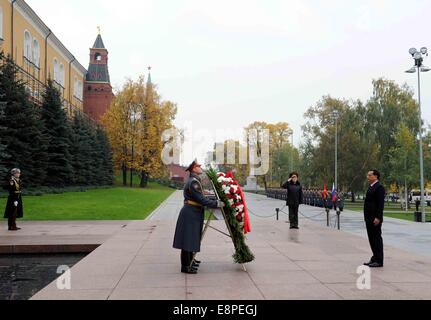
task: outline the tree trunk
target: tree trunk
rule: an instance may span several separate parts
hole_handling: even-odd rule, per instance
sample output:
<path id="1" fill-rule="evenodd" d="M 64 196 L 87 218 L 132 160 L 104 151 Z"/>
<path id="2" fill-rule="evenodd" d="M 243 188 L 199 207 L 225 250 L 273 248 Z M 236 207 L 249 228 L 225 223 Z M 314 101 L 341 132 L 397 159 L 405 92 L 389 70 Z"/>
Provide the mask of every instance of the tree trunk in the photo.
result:
<path id="1" fill-rule="evenodd" d="M 263 178 L 263 180 L 265 192 L 268 190 L 267 186 L 267 182 L 266 175 L 264 175 Z"/>
<path id="2" fill-rule="evenodd" d="M 149 178 L 147 173 L 145 172 L 141 172 L 141 175 L 140 188 L 147 188 L 148 186 L 148 178 Z"/>
<path id="3" fill-rule="evenodd" d="M 405 211 L 408 212 L 409 208 L 408 190 L 407 184 L 407 180 L 405 178 L 405 197 L 406 207 Z"/>
<path id="4" fill-rule="evenodd" d="M 400 201 L 400 206 L 402 211 L 404 209 L 403 204 L 404 206 L 403 201 L 405 202 L 407 200 L 402 198 L 404 198 L 404 197 L 402 193 L 402 191 L 401 186 L 398 186 L 399 190 L 398 192 Z"/>
<path id="5" fill-rule="evenodd" d="M 127 169 L 124 162 L 122 166 L 123 180 L 123 186 L 127 186 Z"/>
<path id="6" fill-rule="evenodd" d="M 351 202 L 354 203 L 356 202 L 355 194 L 352 190 L 351 195 L 352 195 L 351 199 Z"/>
<path id="7" fill-rule="evenodd" d="M 132 169 L 130 169 L 130 188 L 133 188 L 133 176 L 134 170 Z"/>

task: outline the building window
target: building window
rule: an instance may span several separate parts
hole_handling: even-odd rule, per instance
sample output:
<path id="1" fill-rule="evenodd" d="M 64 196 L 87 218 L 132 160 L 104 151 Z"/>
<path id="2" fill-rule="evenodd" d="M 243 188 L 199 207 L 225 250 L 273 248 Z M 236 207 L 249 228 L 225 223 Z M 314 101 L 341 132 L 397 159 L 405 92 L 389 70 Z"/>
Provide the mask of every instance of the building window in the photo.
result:
<path id="1" fill-rule="evenodd" d="M 59 64 L 57 60 L 58 59 L 54 59 L 53 71 L 53 75 L 54 81 L 57 81 L 55 82 L 59 83 Z"/>
<path id="2" fill-rule="evenodd" d="M 59 69 L 59 81 L 58 81 L 64 88 L 65 86 L 65 74 L 64 65 L 62 64 L 60 64 Z"/>
<path id="3" fill-rule="evenodd" d="M 33 57 L 32 61 L 38 68 L 40 65 L 40 47 L 38 42 L 35 38 L 33 41 L 33 46 L 32 50 L 33 52 L 32 57 Z"/>
<path id="4" fill-rule="evenodd" d="M 78 80 L 75 76 L 74 93 L 75 97 L 81 100 L 82 102 L 83 96 L 83 85 L 82 81 Z"/>
<path id="5" fill-rule="evenodd" d="M 100 53 L 98 51 L 95 55 L 95 60 L 97 61 L 101 61 L 102 59 L 102 57 Z"/>
<path id="6" fill-rule="evenodd" d="M 0 7 L 0 39 L 3 40 L 3 10 L 1 4 Z M 1 41 L 0 43 L 1 45 Z"/>
<path id="7" fill-rule="evenodd" d="M 60 64 L 57 59 L 54 59 L 54 81 L 59 84 L 64 88 L 65 86 L 65 73 L 64 66 L 61 62 Z"/>
<path id="8" fill-rule="evenodd" d="M 32 52 L 31 37 L 30 33 L 26 30 L 24 33 L 24 57 L 29 61 L 33 60 L 32 59 Z"/>

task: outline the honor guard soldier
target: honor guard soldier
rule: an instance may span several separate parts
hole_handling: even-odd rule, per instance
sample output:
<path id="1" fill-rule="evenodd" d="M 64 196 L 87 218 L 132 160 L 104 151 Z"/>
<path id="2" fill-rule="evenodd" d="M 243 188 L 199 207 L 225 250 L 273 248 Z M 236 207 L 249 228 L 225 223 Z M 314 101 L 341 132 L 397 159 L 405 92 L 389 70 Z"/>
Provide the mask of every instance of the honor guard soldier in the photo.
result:
<path id="1" fill-rule="evenodd" d="M 186 171 L 190 172 L 190 176 L 184 188 L 184 205 L 179 215 L 175 233 L 173 247 L 181 250 L 181 273 L 196 274 L 199 266 L 201 262 L 194 259 L 195 254 L 200 252 L 204 220 L 205 207 L 214 208 L 219 208 L 224 207 L 224 202 L 217 200 L 212 200 L 204 196 L 204 193 L 200 176 L 204 173 L 200 164 L 195 160 Z"/>
<path id="2" fill-rule="evenodd" d="M 22 195 L 21 182 L 20 177 L 21 173 L 20 169 L 15 168 L 11 172 L 11 176 L 8 182 L 5 186 L 4 189 L 9 191 L 9 194 L 5 211 L 4 218 L 8 218 L 8 223 L 9 231 L 17 231 L 22 229 L 17 227 L 16 222 L 16 218 L 23 218 L 23 210 Z"/>

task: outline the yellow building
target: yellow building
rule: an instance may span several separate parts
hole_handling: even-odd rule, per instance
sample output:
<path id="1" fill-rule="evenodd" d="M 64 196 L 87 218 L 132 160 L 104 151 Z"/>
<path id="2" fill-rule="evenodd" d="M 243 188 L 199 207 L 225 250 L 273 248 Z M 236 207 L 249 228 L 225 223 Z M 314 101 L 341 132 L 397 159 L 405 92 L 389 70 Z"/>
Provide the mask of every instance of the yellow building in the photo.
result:
<path id="1" fill-rule="evenodd" d="M 0 0 L 0 51 L 11 56 L 20 69 L 20 74 L 27 85 L 29 92 L 36 103 L 41 103 L 41 91 L 48 79 L 52 79 L 62 94 L 64 105 L 70 112 L 74 109 L 83 110 L 83 88 L 87 70 L 77 61 L 73 55 L 61 42 L 49 28 L 24 0 Z"/>

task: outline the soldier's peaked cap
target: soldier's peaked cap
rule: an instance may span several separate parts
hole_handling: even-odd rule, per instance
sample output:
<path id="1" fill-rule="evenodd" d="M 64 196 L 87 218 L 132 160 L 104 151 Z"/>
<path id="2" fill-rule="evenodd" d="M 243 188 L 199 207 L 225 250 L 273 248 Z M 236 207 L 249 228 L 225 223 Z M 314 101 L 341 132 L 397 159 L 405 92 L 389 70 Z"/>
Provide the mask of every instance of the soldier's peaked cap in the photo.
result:
<path id="1" fill-rule="evenodd" d="M 192 172 L 192 171 L 195 167 L 200 166 L 200 165 L 197 160 L 198 159 L 195 159 L 186 170 L 186 172 Z"/>

